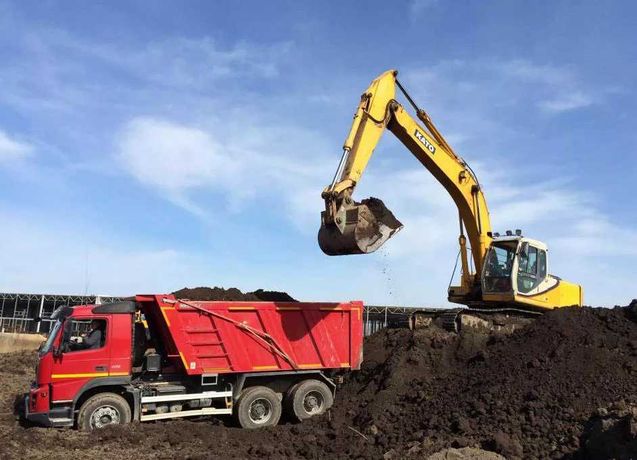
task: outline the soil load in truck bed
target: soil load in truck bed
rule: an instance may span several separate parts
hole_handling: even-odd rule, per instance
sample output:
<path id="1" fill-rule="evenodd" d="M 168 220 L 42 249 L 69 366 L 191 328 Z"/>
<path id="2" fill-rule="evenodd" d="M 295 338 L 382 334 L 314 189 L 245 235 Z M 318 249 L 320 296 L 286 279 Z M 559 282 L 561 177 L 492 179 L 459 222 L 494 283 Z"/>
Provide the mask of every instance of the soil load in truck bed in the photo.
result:
<path id="1" fill-rule="evenodd" d="M 194 288 L 184 288 L 172 293 L 178 298 L 201 301 L 260 301 L 283 302 L 295 302 L 296 300 L 287 293 L 278 291 L 270 291 L 262 289 L 245 293 L 236 288 L 230 288 L 226 289 L 218 287 L 198 287 Z"/>
<path id="2" fill-rule="evenodd" d="M 366 339 L 362 371 L 348 375 L 328 416 L 298 424 L 285 424 L 262 431 L 249 431 L 233 427 L 229 421 L 209 418 L 187 421 L 170 421 L 109 428 L 93 433 L 20 427 L 10 415 L 13 399 L 33 377 L 33 359 L 26 353 L 0 355 L 0 378 L 3 383 L 0 405 L 0 458 L 92 458 L 106 455 L 127 458 L 416 458 L 423 459 L 444 448 L 469 446 L 497 452 L 509 458 L 542 459 L 637 458 L 637 401 L 634 390 L 637 373 L 637 325 L 630 309 L 567 308 L 548 313 L 530 325 L 510 335 L 464 331 L 458 336 L 436 328 L 417 330 L 384 330 Z"/>

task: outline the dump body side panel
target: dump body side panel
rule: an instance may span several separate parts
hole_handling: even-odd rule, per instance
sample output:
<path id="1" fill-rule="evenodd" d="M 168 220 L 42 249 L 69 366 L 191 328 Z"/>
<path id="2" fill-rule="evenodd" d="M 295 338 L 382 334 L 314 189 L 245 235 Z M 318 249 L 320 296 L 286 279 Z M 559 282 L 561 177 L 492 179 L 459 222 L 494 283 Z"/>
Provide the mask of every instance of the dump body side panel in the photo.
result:
<path id="1" fill-rule="evenodd" d="M 155 322 L 168 356 L 174 359 L 176 364 L 183 367 L 188 375 L 219 373 L 290 371 L 311 369 L 360 368 L 362 340 L 362 302 L 330 303 L 272 302 L 225 302 L 179 301 L 171 295 L 152 296 L 138 296 L 143 312 Z"/>

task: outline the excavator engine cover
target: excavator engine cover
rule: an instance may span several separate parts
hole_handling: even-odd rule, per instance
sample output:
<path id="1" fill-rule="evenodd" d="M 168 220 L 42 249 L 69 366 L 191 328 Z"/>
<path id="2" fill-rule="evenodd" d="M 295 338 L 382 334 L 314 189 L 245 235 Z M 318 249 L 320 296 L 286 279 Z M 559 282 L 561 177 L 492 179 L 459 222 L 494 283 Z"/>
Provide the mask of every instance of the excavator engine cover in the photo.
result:
<path id="1" fill-rule="evenodd" d="M 325 223 L 325 211 L 321 213 L 322 223 L 318 235 L 319 246 L 326 255 L 338 255 L 361 254 L 374 252 L 403 227 L 402 223 L 395 218 L 393 214 L 379 198 L 368 198 L 359 203 L 343 204 L 339 209 L 333 223 Z"/>

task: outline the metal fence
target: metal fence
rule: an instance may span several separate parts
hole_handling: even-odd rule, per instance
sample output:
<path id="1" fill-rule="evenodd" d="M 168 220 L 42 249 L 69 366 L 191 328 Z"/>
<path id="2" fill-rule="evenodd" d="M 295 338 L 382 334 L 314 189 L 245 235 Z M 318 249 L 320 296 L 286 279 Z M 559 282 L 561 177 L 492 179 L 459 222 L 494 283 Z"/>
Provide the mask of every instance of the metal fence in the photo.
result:
<path id="1" fill-rule="evenodd" d="M 44 294 L 6 293 L 0 293 L 0 332 L 38 333 L 47 334 L 50 329 L 52 321 L 49 317 L 57 307 L 64 305 L 77 305 L 112 302 L 120 299 L 120 297 L 93 295 L 66 295 Z"/>
<path id="2" fill-rule="evenodd" d="M 42 333 L 46 335 L 50 330 L 52 321 L 49 317 L 57 307 L 64 305 L 72 306 L 85 304 L 104 303 L 122 300 L 122 297 L 98 295 L 66 295 L 44 294 L 0 293 L 0 332 Z M 414 308 L 393 306 L 364 306 L 364 335 L 368 336 L 386 327 L 401 327 L 407 325 L 409 313 Z"/>
<path id="3" fill-rule="evenodd" d="M 364 335 L 368 336 L 386 327 L 408 327 L 408 320 L 410 313 L 415 308 L 411 307 L 387 306 L 377 306 L 367 305 L 364 309 Z"/>

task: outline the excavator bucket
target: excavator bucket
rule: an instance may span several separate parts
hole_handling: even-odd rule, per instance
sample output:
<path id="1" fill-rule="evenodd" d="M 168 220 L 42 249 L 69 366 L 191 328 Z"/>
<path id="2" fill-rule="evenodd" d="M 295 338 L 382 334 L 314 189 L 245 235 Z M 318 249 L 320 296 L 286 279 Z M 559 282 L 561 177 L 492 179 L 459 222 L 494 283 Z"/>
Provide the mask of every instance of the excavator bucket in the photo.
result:
<path id="1" fill-rule="evenodd" d="M 374 252 L 403 227 L 402 223 L 395 218 L 393 214 L 379 198 L 368 198 L 359 203 L 343 204 L 335 217 L 335 222 L 326 223 L 325 210 L 322 214 L 322 223 L 318 235 L 319 246 L 326 255 L 338 255 L 361 254 Z"/>

